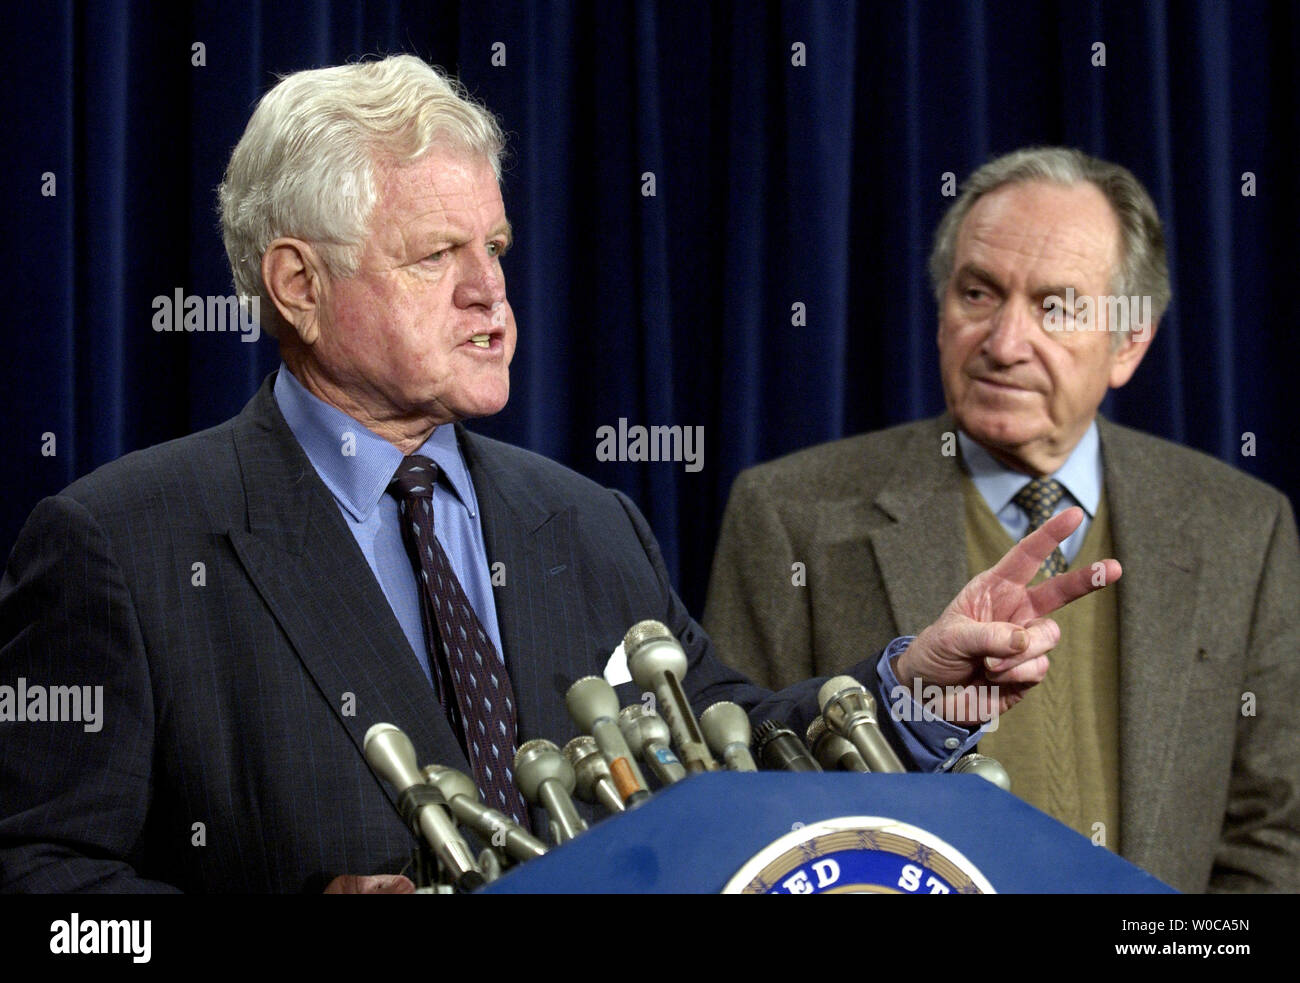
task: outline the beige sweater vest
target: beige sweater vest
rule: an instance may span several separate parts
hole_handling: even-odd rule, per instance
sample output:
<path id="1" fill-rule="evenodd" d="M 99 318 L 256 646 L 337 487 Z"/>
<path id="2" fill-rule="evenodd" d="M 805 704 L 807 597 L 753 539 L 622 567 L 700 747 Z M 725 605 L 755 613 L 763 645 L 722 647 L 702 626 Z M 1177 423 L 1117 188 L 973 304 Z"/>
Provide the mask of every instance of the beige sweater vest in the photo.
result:
<path id="1" fill-rule="evenodd" d="M 997 729 L 980 740 L 979 751 L 997 758 L 1010 774 L 1013 794 L 1112 851 L 1119 852 L 1118 657 L 1118 608 L 1114 589 L 1095 592 L 1050 615 L 1061 628 L 1061 641 L 1049 655 L 1050 668 L 1045 681 L 1028 691 L 1024 699 L 998 720 Z M 968 568 L 971 577 L 995 565 L 1014 544 L 968 477 L 963 479 Z M 1114 555 L 1104 494 L 1094 519 L 1070 570 L 1090 567 L 1092 563 Z"/>

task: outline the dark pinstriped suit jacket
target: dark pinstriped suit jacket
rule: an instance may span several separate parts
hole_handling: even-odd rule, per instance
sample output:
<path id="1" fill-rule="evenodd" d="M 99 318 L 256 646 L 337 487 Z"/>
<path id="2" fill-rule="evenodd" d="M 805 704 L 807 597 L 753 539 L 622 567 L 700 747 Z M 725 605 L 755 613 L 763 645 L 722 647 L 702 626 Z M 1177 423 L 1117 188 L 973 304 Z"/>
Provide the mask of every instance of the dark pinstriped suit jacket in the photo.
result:
<path id="1" fill-rule="evenodd" d="M 88 734 L 79 722 L 0 723 L 0 887 L 6 890 L 96 890 L 317 891 L 338 874 L 396 872 L 405 866 L 414 840 L 399 818 L 391 789 L 371 773 L 362 756 L 362 735 L 375 722 L 391 721 L 409 734 L 421 760 L 470 770 L 404 635 L 339 511 L 281 416 L 267 381 L 238 417 L 211 430 L 123 457 L 39 504 L 22 532 L 0 586 L 0 684 L 104 685 L 103 730 Z M 562 698 L 572 680 L 601 671 L 628 626 L 644 618 L 662 619 L 681 639 L 691 661 L 686 687 L 697 707 L 728 698 L 801 729 L 815 714 L 815 680 L 774 696 L 715 661 L 709 640 L 675 596 L 649 527 L 630 501 L 538 455 L 458 430 L 481 507 L 489 562 L 504 562 L 506 584 L 494 588 L 504 651 L 517 697 L 521 740 L 543 736 L 562 744 L 575 734 Z M 630 684 L 619 689 L 625 703 L 637 698 Z"/>

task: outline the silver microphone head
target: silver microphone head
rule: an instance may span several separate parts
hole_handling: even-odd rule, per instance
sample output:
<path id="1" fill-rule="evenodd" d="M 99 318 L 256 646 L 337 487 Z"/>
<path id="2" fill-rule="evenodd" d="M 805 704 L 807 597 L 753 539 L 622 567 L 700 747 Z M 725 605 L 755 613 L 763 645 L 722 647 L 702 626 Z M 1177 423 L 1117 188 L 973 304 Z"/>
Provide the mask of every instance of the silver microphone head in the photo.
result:
<path id="1" fill-rule="evenodd" d="M 647 709 L 643 704 L 635 703 L 625 707 L 620 711 L 618 721 L 620 729 L 633 754 L 641 757 L 647 744 L 654 743 L 666 748 L 671 745 L 671 732 L 666 722 L 657 714 Z"/>
<path id="2" fill-rule="evenodd" d="M 619 704 L 616 692 L 606 680 L 597 676 L 588 676 L 580 679 L 572 684 L 566 694 L 566 703 L 570 716 L 583 731 L 590 731 L 597 720 L 604 718 L 614 719 L 619 711 Z"/>
<path id="3" fill-rule="evenodd" d="M 570 794 L 574 791 L 576 778 L 572 766 L 554 743 L 545 739 L 533 739 L 520 746 L 515 755 L 514 772 L 516 783 L 524 796 L 531 804 L 539 804 L 539 791 L 543 783 L 549 780 L 555 780 Z"/>
<path id="4" fill-rule="evenodd" d="M 413 786 L 423 783 L 414 748 L 408 736 L 394 725 L 387 723 L 377 723 L 368 729 L 363 741 L 364 754 L 368 763 L 382 778 L 401 792 Z"/>
<path id="5" fill-rule="evenodd" d="M 612 783 L 612 775 L 609 767 L 594 738 L 588 735 L 579 735 L 566 744 L 564 753 L 575 773 L 575 787 L 579 797 L 589 802 L 597 802 L 596 785 L 603 777 Z"/>
<path id="6" fill-rule="evenodd" d="M 841 770 L 865 772 L 870 771 L 861 755 L 852 743 L 830 729 L 823 717 L 818 716 L 810 723 L 805 735 L 807 744 L 822 767 L 829 771 Z"/>
<path id="7" fill-rule="evenodd" d="M 874 697 L 854 677 L 843 675 L 828 679 L 819 690 L 818 701 L 823 711 L 822 715 L 830 729 L 843 736 L 848 736 L 844 730 L 861 720 L 876 722 Z"/>
<path id="8" fill-rule="evenodd" d="M 668 628 L 659 621 L 647 620 L 633 625 L 625 635 L 623 644 L 629 671 L 637 685 L 644 690 L 654 690 L 657 676 L 665 672 L 670 672 L 680 681 L 686 674 L 688 661 L 684 650 Z"/>
<path id="9" fill-rule="evenodd" d="M 855 695 L 859 692 L 866 692 L 865 687 L 854 677 L 847 675 L 840 675 L 829 679 L 819 688 L 818 703 L 823 707 L 831 700 L 839 696 L 851 694 Z"/>
<path id="10" fill-rule="evenodd" d="M 953 765 L 951 771 L 955 773 L 966 773 L 978 775 L 1007 792 L 1011 792 L 1011 781 L 1008 773 L 1002 764 L 994 758 L 976 753 L 972 753 L 964 756 Z"/>
<path id="11" fill-rule="evenodd" d="M 457 770 L 442 765 L 428 765 L 422 771 L 425 782 L 435 786 L 449 802 L 455 797 L 464 796 L 474 802 L 479 802 L 481 797 L 476 784 L 465 774 Z"/>
<path id="12" fill-rule="evenodd" d="M 741 744 L 748 749 L 750 745 L 752 734 L 750 722 L 747 714 L 739 705 L 729 701 L 722 701 L 709 706 L 700 717 L 700 727 L 713 753 L 723 755 L 724 749 L 734 744 Z"/>

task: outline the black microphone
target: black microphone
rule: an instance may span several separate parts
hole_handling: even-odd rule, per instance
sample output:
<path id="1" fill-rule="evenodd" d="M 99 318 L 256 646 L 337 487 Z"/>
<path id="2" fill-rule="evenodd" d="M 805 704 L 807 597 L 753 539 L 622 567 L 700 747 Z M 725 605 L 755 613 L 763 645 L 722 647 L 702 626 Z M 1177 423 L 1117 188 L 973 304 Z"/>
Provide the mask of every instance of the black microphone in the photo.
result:
<path id="1" fill-rule="evenodd" d="M 764 767 L 770 770 L 785 770 L 801 772 L 821 772 L 822 769 L 793 731 L 772 720 L 767 720 L 754 729 L 754 747 Z"/>

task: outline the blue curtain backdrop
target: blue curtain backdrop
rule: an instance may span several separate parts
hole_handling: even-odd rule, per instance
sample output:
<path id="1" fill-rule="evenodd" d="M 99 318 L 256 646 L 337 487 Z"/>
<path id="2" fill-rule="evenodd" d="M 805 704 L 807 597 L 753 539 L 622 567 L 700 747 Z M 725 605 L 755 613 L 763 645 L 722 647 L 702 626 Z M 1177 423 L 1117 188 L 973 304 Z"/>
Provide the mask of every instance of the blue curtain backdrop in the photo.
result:
<path id="1" fill-rule="evenodd" d="M 1069 144 L 1128 165 L 1150 188 L 1169 231 L 1175 301 L 1137 378 L 1106 404 L 1112 418 L 1205 450 L 1288 491 L 1300 492 L 1291 403 L 1300 337 L 1294 323 L 1300 201 L 1296 127 L 1300 114 L 1300 15 L 1295 4 L 1018 2 L 832 3 L 355 2 L 303 4 L 218 0 L 194 4 L 34 3 L 9 13 L 4 185 L 6 262 L 16 299 L 4 328 L 1 548 L 6 553 L 35 501 L 118 455 L 212 425 L 235 414 L 277 361 L 275 343 L 221 335 L 162 335 L 150 329 L 155 295 L 230 293 L 213 192 L 253 105 L 278 74 L 384 53 L 412 52 L 453 71 L 502 118 L 512 140 L 504 197 L 519 240 L 505 267 L 521 333 L 509 408 L 475 428 L 531 448 L 632 495 L 650 518 L 687 605 L 700 611 L 719 520 L 733 478 L 742 467 L 821 441 L 934 413 L 943 408 L 934 343 L 936 314 L 924 273 L 932 232 L 944 208 L 943 173 L 964 177 L 988 157 L 1026 144 Z M 596 429 L 628 424 L 704 426 L 704 466 L 597 462 Z M 791 325 L 793 304 L 806 305 L 806 326 Z M 1242 196 L 1243 172 L 1255 175 L 1256 195 Z M 643 173 L 654 173 L 656 196 L 643 197 Z M 1242 456 L 1244 432 L 1255 434 L 1255 456 Z M 55 434 L 55 455 L 41 454 L 44 434 Z M 194 66 L 194 43 L 203 43 L 205 66 Z"/>

